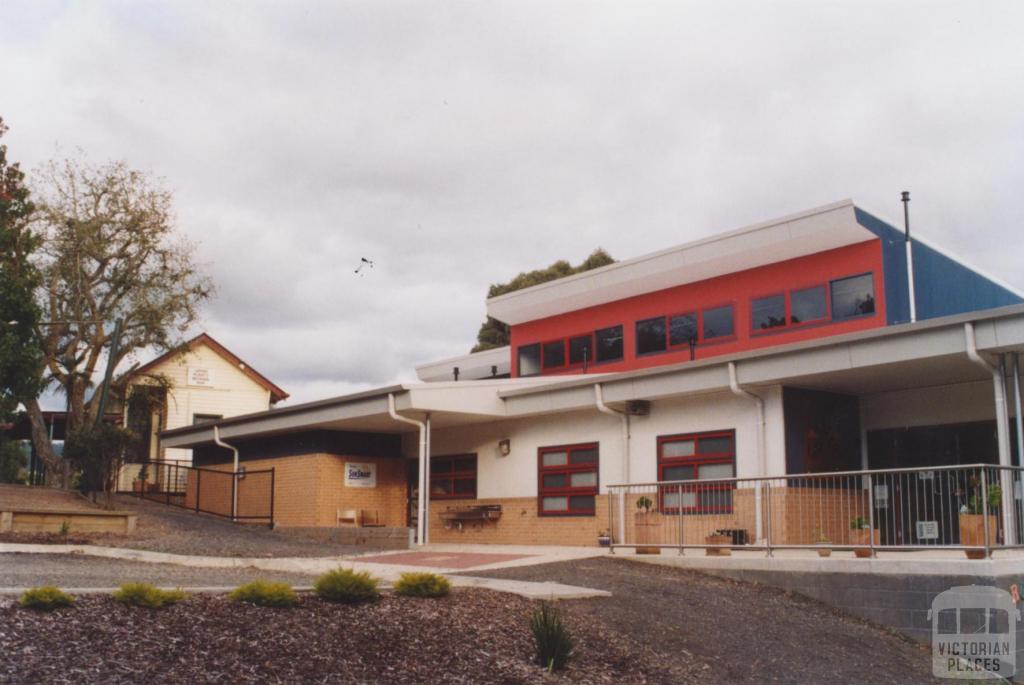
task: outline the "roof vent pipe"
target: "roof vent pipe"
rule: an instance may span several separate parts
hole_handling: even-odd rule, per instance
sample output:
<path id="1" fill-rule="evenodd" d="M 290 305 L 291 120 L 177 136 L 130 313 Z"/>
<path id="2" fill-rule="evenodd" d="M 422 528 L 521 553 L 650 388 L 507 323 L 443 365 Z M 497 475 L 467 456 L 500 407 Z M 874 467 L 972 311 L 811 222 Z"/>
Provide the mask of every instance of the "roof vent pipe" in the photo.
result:
<path id="1" fill-rule="evenodd" d="M 911 323 L 916 322 L 916 299 L 914 283 L 913 258 L 912 253 L 912 243 L 909 219 L 909 209 L 910 195 L 909 191 L 902 191 L 901 198 L 904 208 L 906 265 L 908 284 L 909 313 Z"/>
<path id="2" fill-rule="evenodd" d="M 237 498 L 238 482 L 239 460 L 239 453 L 238 449 L 222 441 L 219 432 L 219 426 L 213 425 L 213 431 L 214 443 L 218 446 L 230 450 L 233 454 L 233 478 L 234 480 L 232 490 L 232 520 L 237 520 Z"/>

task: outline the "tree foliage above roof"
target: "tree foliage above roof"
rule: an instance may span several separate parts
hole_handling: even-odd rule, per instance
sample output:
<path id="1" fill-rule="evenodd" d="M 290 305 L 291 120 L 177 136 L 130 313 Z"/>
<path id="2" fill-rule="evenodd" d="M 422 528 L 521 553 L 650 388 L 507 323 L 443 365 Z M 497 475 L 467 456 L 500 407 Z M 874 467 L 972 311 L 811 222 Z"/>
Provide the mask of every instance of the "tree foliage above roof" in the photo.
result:
<path id="1" fill-rule="evenodd" d="M 611 264 L 616 261 L 602 248 L 596 248 L 580 265 L 572 266 L 567 260 L 560 260 L 543 269 L 520 273 L 507 283 L 493 284 L 489 287 L 488 298 L 495 297 Z M 509 344 L 509 326 L 488 316 L 478 332 L 477 343 L 470 352 L 478 352 L 504 346 Z"/>

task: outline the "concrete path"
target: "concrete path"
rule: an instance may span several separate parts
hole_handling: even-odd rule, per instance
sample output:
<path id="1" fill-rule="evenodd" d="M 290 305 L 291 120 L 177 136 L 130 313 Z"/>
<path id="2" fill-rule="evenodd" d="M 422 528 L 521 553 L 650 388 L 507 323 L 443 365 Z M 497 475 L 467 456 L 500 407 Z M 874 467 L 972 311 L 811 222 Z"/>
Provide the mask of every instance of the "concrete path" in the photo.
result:
<path id="1" fill-rule="evenodd" d="M 148 551 L 87 545 L 51 545 L 8 543 L 0 543 L 0 553 L 82 555 L 106 559 L 161 564 L 172 564 L 185 567 L 220 569 L 255 569 L 270 572 L 302 574 L 313 576 L 338 568 L 369 572 L 386 583 L 393 583 L 403 572 L 414 571 L 444 574 L 472 572 L 582 558 L 607 552 L 590 548 L 558 548 L 546 551 L 542 548 L 519 548 L 513 558 L 468 568 L 413 565 L 386 563 L 386 555 L 374 554 L 374 562 L 361 562 L 358 557 L 296 558 L 250 558 L 190 556 Z M 479 587 L 514 594 L 533 599 L 573 599 L 608 596 L 607 592 L 557 583 L 488 579 L 471 576 L 451 576 L 450 580 L 457 586 Z M 452 549 L 439 546 L 429 548 L 431 552 L 443 553 L 448 556 L 474 553 L 465 547 Z M 531 549 L 535 554 L 524 554 Z"/>

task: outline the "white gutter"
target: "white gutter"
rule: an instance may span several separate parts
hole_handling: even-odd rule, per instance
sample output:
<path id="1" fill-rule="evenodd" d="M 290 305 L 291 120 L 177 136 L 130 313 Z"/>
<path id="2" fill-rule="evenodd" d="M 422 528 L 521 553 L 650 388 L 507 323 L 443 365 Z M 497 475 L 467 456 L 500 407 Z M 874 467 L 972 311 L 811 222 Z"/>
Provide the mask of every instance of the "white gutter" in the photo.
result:
<path id="1" fill-rule="evenodd" d="M 1010 444 L 1005 383 L 1002 365 L 994 365 L 978 353 L 974 326 L 971 321 L 964 324 L 967 357 L 973 362 L 988 371 L 992 376 L 997 429 L 999 460 L 1001 466 L 1010 466 Z M 1015 502 L 1013 484 L 1008 472 L 1001 471 L 1002 476 L 1000 485 L 1003 495 L 1002 517 L 1005 534 L 1004 544 L 1014 544 L 1016 540 L 1015 527 L 1015 517 L 1012 512 Z M 987 498 L 987 492 L 982 495 Z"/>
<path id="2" fill-rule="evenodd" d="M 219 427 L 214 424 L 213 431 L 214 443 L 223 448 L 231 450 L 233 454 L 233 478 L 234 480 L 232 490 L 232 520 L 237 520 L 237 501 L 238 481 L 239 459 L 239 453 L 238 449 L 222 441 L 219 434 Z"/>
<path id="3" fill-rule="evenodd" d="M 425 489 L 424 484 L 426 473 L 427 446 L 426 427 L 425 423 L 399 415 L 395 409 L 394 393 L 388 393 L 388 413 L 396 421 L 417 426 L 419 430 L 419 475 L 417 529 L 417 545 L 425 545 L 425 530 L 427 514 L 424 508 L 425 502 Z"/>
<path id="4" fill-rule="evenodd" d="M 906 249 L 906 262 L 908 282 L 908 293 L 910 322 L 913 323 L 917 321 L 916 308 L 916 299 L 914 281 L 913 261 L 912 250 L 912 242 L 909 238 L 905 241 Z"/>
<path id="5" fill-rule="evenodd" d="M 758 412 L 757 445 L 759 473 L 760 478 L 767 476 L 766 451 L 766 421 L 765 406 L 763 398 L 740 387 L 738 382 L 735 362 L 728 362 L 729 388 L 734 395 L 748 399 L 756 403 Z M 756 537 L 759 541 L 764 538 L 763 530 L 760 481 L 755 487 L 755 499 Z"/>
<path id="6" fill-rule="evenodd" d="M 603 397 L 603 390 L 601 384 L 594 384 L 596 408 L 603 413 L 621 417 L 623 449 L 622 454 L 622 482 L 629 484 L 631 471 L 631 448 L 630 417 L 626 412 L 613 409 L 605 404 Z M 623 489 L 620 493 L 619 510 L 619 530 L 624 536 L 625 526 L 625 492 Z M 613 535 L 613 531 L 608 531 L 609 535 Z"/>

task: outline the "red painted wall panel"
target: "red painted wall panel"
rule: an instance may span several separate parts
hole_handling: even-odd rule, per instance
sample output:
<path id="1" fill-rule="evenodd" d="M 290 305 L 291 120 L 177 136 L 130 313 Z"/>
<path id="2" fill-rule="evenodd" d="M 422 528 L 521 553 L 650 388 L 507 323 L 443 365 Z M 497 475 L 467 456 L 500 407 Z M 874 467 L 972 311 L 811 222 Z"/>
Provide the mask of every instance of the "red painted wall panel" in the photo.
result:
<path id="1" fill-rule="evenodd" d="M 592 372 L 618 372 L 681 362 L 690 360 L 687 347 L 636 357 L 635 322 L 662 315 L 672 315 L 731 303 L 734 307 L 734 337 L 698 345 L 696 359 L 746 351 L 884 326 L 886 319 L 881 244 L 877 239 L 862 243 L 702 281 L 675 287 L 512 326 L 511 333 L 512 375 L 517 376 L 517 350 L 519 346 L 583 334 L 622 323 L 624 331 L 624 360 L 590 365 Z M 831 280 L 871 272 L 874 280 L 875 314 L 844 321 L 809 324 L 802 327 L 774 329 L 759 333 L 751 331 L 751 299 L 827 283 Z M 580 368 L 568 370 L 548 370 L 543 373 L 579 374 Z"/>

